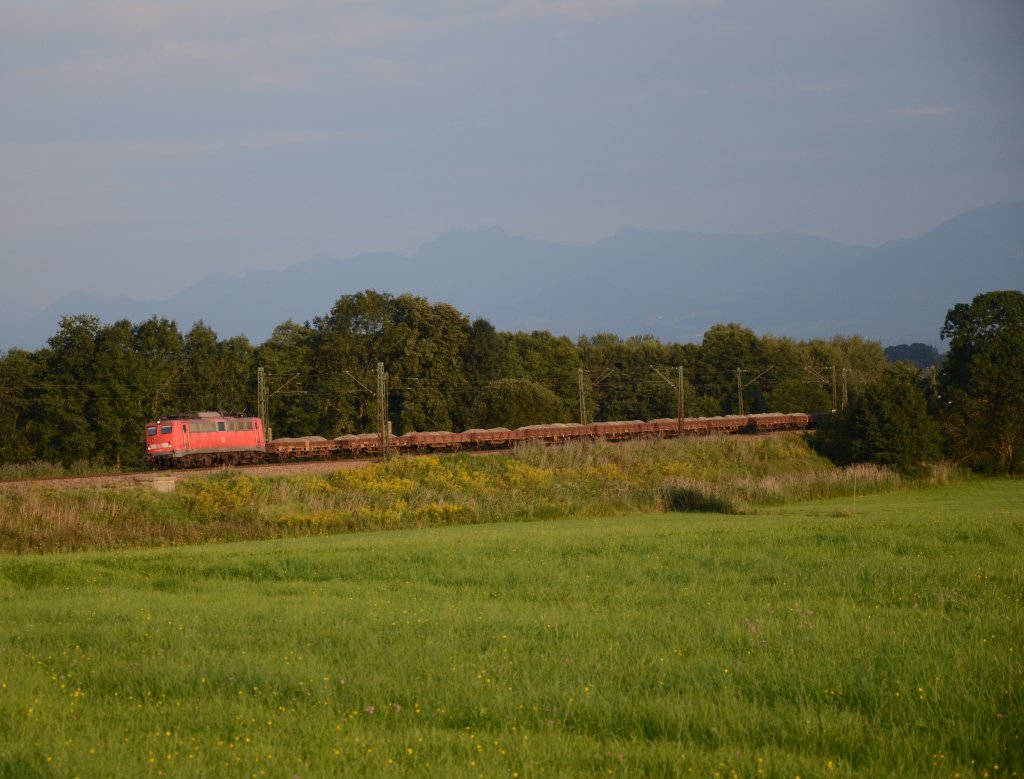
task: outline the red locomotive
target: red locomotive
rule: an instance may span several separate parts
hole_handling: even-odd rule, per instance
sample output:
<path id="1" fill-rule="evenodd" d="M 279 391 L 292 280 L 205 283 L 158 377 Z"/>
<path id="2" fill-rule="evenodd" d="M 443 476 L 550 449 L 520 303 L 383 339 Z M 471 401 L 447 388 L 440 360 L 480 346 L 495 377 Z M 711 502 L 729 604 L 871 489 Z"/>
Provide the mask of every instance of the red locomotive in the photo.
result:
<path id="1" fill-rule="evenodd" d="M 265 458 L 266 444 L 262 423 L 259 418 L 223 416 L 215 412 L 199 412 L 164 417 L 146 425 L 146 463 L 160 467 L 183 467 L 240 464 L 262 462 Z"/>

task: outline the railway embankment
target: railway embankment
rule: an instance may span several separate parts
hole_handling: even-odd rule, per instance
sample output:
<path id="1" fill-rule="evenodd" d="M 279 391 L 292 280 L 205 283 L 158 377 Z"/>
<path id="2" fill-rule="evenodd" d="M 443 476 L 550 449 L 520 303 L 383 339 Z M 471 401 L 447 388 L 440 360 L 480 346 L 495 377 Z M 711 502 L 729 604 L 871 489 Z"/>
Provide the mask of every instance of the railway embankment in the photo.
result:
<path id="1" fill-rule="evenodd" d="M 134 474 L 106 483 L 9 485 L 0 491 L 0 553 L 22 553 L 111 549 L 332 534 L 376 530 L 671 511 L 757 512 L 760 508 L 804 499 L 897 489 L 906 483 L 896 473 L 869 465 L 840 469 L 811 451 L 799 433 L 763 438 L 718 437 L 624 443 L 578 443 L 555 447 L 526 445 L 503 457 L 449 456 L 402 457 L 382 462 L 361 461 L 308 462 L 208 473 Z M 947 471 L 935 478 L 951 478 Z"/>

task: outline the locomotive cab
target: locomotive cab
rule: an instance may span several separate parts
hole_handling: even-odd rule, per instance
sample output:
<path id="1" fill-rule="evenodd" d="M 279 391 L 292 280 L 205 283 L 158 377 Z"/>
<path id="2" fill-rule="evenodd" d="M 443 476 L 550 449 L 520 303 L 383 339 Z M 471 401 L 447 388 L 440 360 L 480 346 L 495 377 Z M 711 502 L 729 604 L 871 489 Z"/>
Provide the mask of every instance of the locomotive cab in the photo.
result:
<path id="1" fill-rule="evenodd" d="M 168 468 L 172 463 L 176 451 L 182 450 L 183 436 L 183 426 L 181 422 L 176 423 L 169 420 L 158 420 L 147 425 L 145 438 L 146 442 L 145 461 L 150 464 Z"/>

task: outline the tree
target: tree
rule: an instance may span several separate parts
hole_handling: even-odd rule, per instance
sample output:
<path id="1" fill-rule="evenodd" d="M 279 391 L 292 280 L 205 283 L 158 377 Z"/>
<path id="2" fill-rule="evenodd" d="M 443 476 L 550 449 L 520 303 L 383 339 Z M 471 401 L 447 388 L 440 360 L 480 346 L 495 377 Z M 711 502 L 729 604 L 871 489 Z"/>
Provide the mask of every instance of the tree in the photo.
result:
<path id="1" fill-rule="evenodd" d="M 580 359 L 580 351 L 567 336 L 553 336 L 549 331 L 534 331 L 530 334 L 519 332 L 506 336 L 509 342 L 516 377 L 525 377 L 549 389 L 561 399 L 566 408 L 575 408 L 578 404 L 578 369 L 583 366 Z"/>
<path id="2" fill-rule="evenodd" d="M 866 387 L 862 395 L 856 398 L 851 410 L 851 423 L 854 459 L 873 462 L 894 467 L 905 473 L 917 472 L 923 463 L 939 456 L 939 440 L 938 428 L 927 412 L 927 402 L 916 368 L 897 365 L 889 369 L 877 380 Z"/>
<path id="3" fill-rule="evenodd" d="M 849 408 L 822 424 L 814 438 L 816 447 L 837 463 L 870 462 L 892 467 L 904 473 L 912 474 L 920 471 L 924 463 L 937 457 L 940 450 L 938 428 L 927 412 L 927 401 L 916 369 L 903 363 L 887 368 L 878 379 L 867 386 L 861 394 L 855 396 Z"/>
<path id="4" fill-rule="evenodd" d="M 34 414 L 38 439 L 37 455 L 50 462 L 68 465 L 77 460 L 92 458 L 95 454 L 97 439 L 92 407 L 97 394 L 106 391 L 96 380 L 97 339 L 101 329 L 99 319 L 91 314 L 61 317 L 58 332 L 48 340 L 49 348 L 41 351 L 44 368 L 43 385 Z"/>
<path id="5" fill-rule="evenodd" d="M 175 322 L 164 318 L 153 317 L 135 326 L 134 331 L 135 350 L 141 359 L 141 372 L 136 381 L 143 389 L 139 399 L 140 415 L 144 418 L 143 422 L 183 410 L 181 382 L 185 373 L 184 340 Z"/>
<path id="6" fill-rule="evenodd" d="M 32 416 L 34 401 L 40 391 L 39 385 L 42 379 L 41 365 L 35 354 L 18 349 L 13 349 L 0 357 L 0 464 L 30 460 L 37 456 L 34 441 L 37 422 Z"/>
<path id="7" fill-rule="evenodd" d="M 567 413 L 564 404 L 553 391 L 527 379 L 501 379 L 488 383 L 479 397 L 475 417 L 477 426 L 485 428 L 506 427 L 512 429 L 528 425 L 562 422 L 567 421 Z"/>
<path id="8" fill-rule="evenodd" d="M 425 298 L 404 294 L 394 300 L 393 314 L 385 333 L 382 359 L 386 361 L 392 380 L 391 389 L 393 396 L 397 430 L 403 432 L 414 430 L 451 430 L 459 415 L 457 407 L 465 388 L 462 360 L 468 337 L 468 319 L 451 305 L 442 303 L 432 304 Z"/>
<path id="9" fill-rule="evenodd" d="M 465 382 L 455 413 L 453 422 L 456 429 L 463 430 L 477 425 L 474 415 L 475 402 L 490 382 L 513 375 L 515 358 L 509 340 L 501 335 L 487 319 L 477 318 L 466 329 L 466 340 L 461 359 Z"/>
<path id="10" fill-rule="evenodd" d="M 718 400 L 721 408 L 728 413 L 739 413 L 739 392 L 737 386 L 737 369 L 743 370 L 742 383 L 746 384 L 760 375 L 770 367 L 764 360 L 760 341 L 753 331 L 734 323 L 713 325 L 704 335 L 696 368 L 695 383 L 702 394 Z M 743 389 L 744 409 L 746 413 L 763 411 L 763 396 L 756 381 Z"/>
<path id="11" fill-rule="evenodd" d="M 806 413 L 825 412 L 831 410 L 831 398 L 821 384 L 811 379 L 790 378 L 778 383 L 770 393 L 767 406 L 771 411 L 783 413 L 800 412 Z"/>
<path id="12" fill-rule="evenodd" d="M 134 325 L 126 319 L 99 329 L 95 339 L 95 355 L 92 366 L 92 382 L 95 388 L 89 403 L 89 423 L 95 432 L 95 446 L 91 456 L 100 462 L 133 465 L 141 465 L 143 457 L 143 428 L 148 419 L 142 411 L 142 404 L 151 390 L 142 383 L 145 373 L 143 359 L 136 349 Z"/>
<path id="13" fill-rule="evenodd" d="M 270 426 L 273 434 L 278 437 L 309 435 L 320 431 L 318 408 L 318 393 L 320 377 L 309 375 L 313 361 L 315 332 L 308 326 L 288 320 L 275 328 L 270 338 L 257 348 L 256 364 L 265 368 L 268 385 Z"/>
<path id="14" fill-rule="evenodd" d="M 606 421 L 636 419 L 652 419 L 677 415 L 677 392 L 651 368 L 655 366 L 675 378 L 677 362 L 672 364 L 669 349 L 653 336 L 636 336 L 623 340 L 612 333 L 580 338 L 578 345 L 583 363 L 586 368 L 584 390 L 587 394 L 588 421 Z"/>
<path id="15" fill-rule="evenodd" d="M 370 390 L 378 363 L 383 363 L 389 376 L 389 413 L 396 432 L 451 429 L 462 417 L 458 403 L 466 392 L 462 363 L 469 331 L 468 319 L 449 304 L 432 304 L 424 298 L 406 294 L 398 296 L 369 290 L 339 298 L 328 316 L 315 319 L 317 352 L 316 357 L 321 374 L 332 377 L 330 386 L 323 387 L 333 406 L 325 428 L 335 433 L 377 429 L 376 399 Z"/>
<path id="16" fill-rule="evenodd" d="M 187 379 L 184 396 L 190 407 L 182 410 L 197 411 L 211 410 L 231 414 L 247 412 L 255 413 L 255 401 L 254 382 L 255 377 L 254 350 L 245 336 L 237 336 L 221 342 L 214 331 L 200 320 L 195 323 L 184 339 L 184 356 L 187 368 Z"/>
<path id="17" fill-rule="evenodd" d="M 950 348 L 940 376 L 942 415 L 950 452 L 956 459 L 982 471 L 1005 473 L 1024 472 L 1024 294 L 1019 291 L 995 291 L 976 296 L 970 304 L 958 304 L 949 310 L 940 337 L 950 340 Z"/>
<path id="18" fill-rule="evenodd" d="M 879 342 L 866 339 L 860 336 L 837 336 L 828 340 L 814 339 L 801 344 L 808 365 L 816 369 L 817 373 L 829 379 L 820 385 L 831 395 L 831 368 L 835 367 L 837 406 L 842 407 L 841 390 L 843 386 L 844 369 L 848 393 L 856 393 L 882 376 L 887 366 L 884 350 Z M 809 375 L 806 371 L 803 376 L 805 378 Z"/>
<path id="19" fill-rule="evenodd" d="M 910 362 L 920 369 L 924 370 L 939 364 L 941 360 L 938 350 L 930 344 L 916 342 L 912 344 L 900 344 L 887 347 L 883 350 L 887 360 L 891 362 Z"/>

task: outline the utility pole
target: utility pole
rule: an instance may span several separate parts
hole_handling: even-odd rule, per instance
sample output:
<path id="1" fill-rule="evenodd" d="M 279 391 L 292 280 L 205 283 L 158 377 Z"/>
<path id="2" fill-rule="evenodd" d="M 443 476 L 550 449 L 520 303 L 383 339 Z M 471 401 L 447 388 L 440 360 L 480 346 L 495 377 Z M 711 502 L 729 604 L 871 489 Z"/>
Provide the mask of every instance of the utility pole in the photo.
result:
<path id="1" fill-rule="evenodd" d="M 832 379 L 831 383 L 832 389 L 832 410 L 834 414 L 837 409 L 837 394 L 836 373 L 836 369 L 833 364 L 831 367 L 831 375 Z"/>
<path id="2" fill-rule="evenodd" d="M 831 383 L 819 370 L 812 366 L 805 366 L 805 371 L 809 373 L 821 384 L 827 386 L 831 385 L 832 403 L 832 413 L 835 413 L 837 409 L 836 394 L 837 393 L 835 379 L 835 365 L 831 366 L 823 366 L 823 370 L 830 370 L 832 378 Z"/>
<path id="3" fill-rule="evenodd" d="M 390 422 L 388 418 L 388 374 L 384 371 L 384 362 L 377 362 L 377 390 L 376 394 L 379 425 L 380 455 L 384 459 L 388 458 L 390 446 Z"/>
<path id="4" fill-rule="evenodd" d="M 739 414 L 744 416 L 743 390 L 747 387 L 753 384 L 759 379 L 770 371 L 773 370 L 774 366 L 770 366 L 746 383 L 742 383 L 742 374 L 752 372 L 739 368 L 736 369 L 737 375 L 737 383 Z"/>
<path id="5" fill-rule="evenodd" d="M 683 366 L 677 366 L 678 402 L 678 409 L 679 431 L 681 436 L 683 433 L 685 413 L 684 404 L 684 381 Z"/>
<path id="6" fill-rule="evenodd" d="M 581 425 L 586 425 L 587 419 L 584 385 L 584 372 L 583 368 L 578 368 L 578 375 L 579 409 L 579 417 Z"/>
<path id="7" fill-rule="evenodd" d="M 266 441 L 272 440 L 272 432 L 269 426 L 268 413 L 268 402 L 269 398 L 265 371 L 263 366 L 259 366 L 257 372 L 257 397 L 258 417 L 260 418 L 264 431 L 264 436 Z"/>
<path id="8" fill-rule="evenodd" d="M 664 374 L 656 367 L 652 365 L 650 365 L 651 369 L 677 392 L 677 406 L 678 432 L 681 437 L 684 431 L 685 408 L 684 407 L 684 378 L 682 366 L 677 366 L 677 381 L 674 382 Z"/>
<path id="9" fill-rule="evenodd" d="M 265 441 L 273 441 L 272 430 L 269 424 L 269 400 L 275 395 L 285 390 L 291 383 L 300 377 L 302 373 L 296 373 L 289 378 L 274 391 L 270 393 L 268 378 L 272 375 L 266 372 L 261 365 L 257 370 L 257 414 L 263 424 Z M 291 394 L 303 394 L 303 390 L 290 390 Z"/>
<path id="10" fill-rule="evenodd" d="M 848 388 L 847 377 L 849 370 L 845 366 L 842 370 L 842 407 L 845 411 L 848 405 Z"/>
<path id="11" fill-rule="evenodd" d="M 589 372 L 579 367 L 578 372 L 579 399 L 580 425 L 587 425 L 588 416 L 586 400 L 586 391 L 584 381 L 584 374 Z M 595 388 L 599 385 L 613 373 L 615 369 L 608 369 L 595 381 L 591 382 L 591 388 Z"/>

